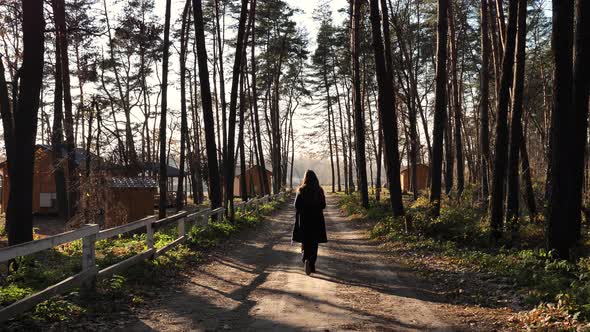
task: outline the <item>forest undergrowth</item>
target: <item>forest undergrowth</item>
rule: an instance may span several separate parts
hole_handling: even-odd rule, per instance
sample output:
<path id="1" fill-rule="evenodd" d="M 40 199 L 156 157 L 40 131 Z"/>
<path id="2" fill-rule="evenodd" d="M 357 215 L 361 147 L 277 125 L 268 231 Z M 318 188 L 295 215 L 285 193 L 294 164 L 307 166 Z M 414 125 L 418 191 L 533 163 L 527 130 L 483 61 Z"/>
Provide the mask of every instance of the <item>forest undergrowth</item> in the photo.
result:
<path id="1" fill-rule="evenodd" d="M 340 195 L 339 205 L 343 213 L 357 220 L 371 223 L 370 237 L 395 256 L 401 263 L 409 266 L 431 283 L 437 292 L 445 296 L 449 303 L 470 306 L 507 309 L 511 314 L 508 322 L 497 322 L 502 325 L 508 324 L 510 328 L 540 330 L 572 330 L 590 328 L 590 258 L 586 247 L 578 249 L 578 258 L 573 262 L 555 259 L 544 248 L 544 223 L 542 218 L 531 218 L 524 216 L 520 219 L 517 230 L 501 241 L 492 241 L 490 235 L 489 222 L 486 218 L 486 210 L 474 199 L 470 199 L 468 189 L 461 200 L 446 198 L 442 201 L 440 217 L 434 219 L 429 216 L 429 204 L 427 196 L 420 196 L 415 202 L 405 197 L 406 214 L 405 218 L 396 218 L 391 215 L 387 193 L 378 203 L 373 194 L 369 210 L 362 207 L 358 195 Z"/>
<path id="2" fill-rule="evenodd" d="M 207 252 L 228 238 L 245 229 L 254 227 L 264 220 L 251 213 L 237 212 L 233 223 L 225 219 L 220 222 L 211 222 L 204 226 L 193 226 L 189 231 L 191 237 L 188 242 L 153 260 L 143 262 L 130 268 L 120 275 L 115 275 L 97 283 L 96 292 L 89 294 L 82 294 L 77 290 L 41 303 L 28 312 L 17 316 L 0 328 L 0 330 L 14 330 L 33 329 L 54 330 L 69 329 L 102 330 L 107 329 L 113 325 L 128 320 L 134 309 L 157 295 L 159 289 L 172 286 L 182 280 L 182 271 L 204 260 Z M 80 272 L 81 268 L 82 242 L 78 240 L 55 248 L 17 259 L 18 269 L 2 270 L 0 276 L 0 306 L 5 306 Z M 96 262 L 100 270 L 146 250 L 146 233 L 132 235 L 98 241 L 96 245 Z M 173 225 L 154 233 L 154 244 L 157 250 L 176 240 L 177 230 Z M 259 207 L 261 216 L 269 215 L 285 201 L 280 200 L 270 202 Z"/>

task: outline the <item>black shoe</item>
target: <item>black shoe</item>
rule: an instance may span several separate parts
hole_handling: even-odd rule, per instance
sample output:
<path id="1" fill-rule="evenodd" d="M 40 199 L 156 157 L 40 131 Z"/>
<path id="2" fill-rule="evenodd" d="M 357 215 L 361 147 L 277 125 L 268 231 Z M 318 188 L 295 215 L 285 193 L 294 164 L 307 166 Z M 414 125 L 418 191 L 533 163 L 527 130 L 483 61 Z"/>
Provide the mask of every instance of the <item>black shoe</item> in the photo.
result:
<path id="1" fill-rule="evenodd" d="M 311 267 L 312 268 L 310 263 L 309 260 L 305 260 L 305 272 L 308 276 L 309 275 L 312 273 Z"/>
<path id="2" fill-rule="evenodd" d="M 316 273 L 315 265 L 312 265 L 311 268 L 311 273 Z"/>

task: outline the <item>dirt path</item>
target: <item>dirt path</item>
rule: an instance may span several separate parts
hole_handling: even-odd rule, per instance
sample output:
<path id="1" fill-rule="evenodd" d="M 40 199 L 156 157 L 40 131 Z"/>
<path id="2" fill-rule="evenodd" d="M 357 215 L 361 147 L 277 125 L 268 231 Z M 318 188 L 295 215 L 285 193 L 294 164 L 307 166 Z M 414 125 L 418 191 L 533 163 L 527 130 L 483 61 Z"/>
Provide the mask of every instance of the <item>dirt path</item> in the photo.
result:
<path id="1" fill-rule="evenodd" d="M 381 250 L 367 240 L 365 230 L 339 214 L 335 196 L 329 196 L 327 210 L 325 211 L 329 242 L 320 246 L 317 273 L 309 277 L 304 274 L 298 245 L 289 243 L 294 211 L 292 207 L 285 207 L 260 227 L 213 253 L 210 262 L 190 272 L 190 281 L 163 294 L 159 299 L 140 312 L 138 321 L 122 328 L 127 331 L 163 330 L 168 331 L 211 330 L 293 330 L 338 331 L 347 330 L 362 331 L 457 330 L 440 318 L 439 313 L 445 304 L 436 302 L 431 294 L 414 286 L 403 268 L 389 263 Z"/>

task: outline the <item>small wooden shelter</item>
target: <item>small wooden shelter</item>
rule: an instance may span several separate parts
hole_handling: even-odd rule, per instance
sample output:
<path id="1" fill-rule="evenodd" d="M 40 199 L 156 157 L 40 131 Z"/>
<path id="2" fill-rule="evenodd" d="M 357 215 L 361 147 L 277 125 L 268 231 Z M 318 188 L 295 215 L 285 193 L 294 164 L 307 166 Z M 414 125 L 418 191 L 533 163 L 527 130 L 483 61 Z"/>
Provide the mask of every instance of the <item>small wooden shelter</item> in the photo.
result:
<path id="1" fill-rule="evenodd" d="M 427 189 L 428 185 L 428 179 L 430 170 L 428 165 L 418 164 L 416 166 L 417 184 L 417 188 L 414 188 L 419 191 Z M 400 172 L 400 176 L 401 186 L 402 192 L 412 191 L 411 176 L 411 167 L 405 166 L 407 167 L 402 168 Z"/>
<path id="2" fill-rule="evenodd" d="M 233 191 L 234 189 L 234 197 L 238 197 L 241 196 L 240 189 L 240 180 L 242 176 L 245 176 L 246 181 L 246 185 L 247 195 L 251 197 L 258 196 L 262 196 L 263 180 L 260 176 L 260 166 L 251 166 L 245 170 L 245 175 L 241 174 L 237 174 L 234 178 Z M 272 177 L 272 172 L 264 168 L 263 173 L 267 178 L 265 194 L 270 194 L 270 189 Z"/>
<path id="3" fill-rule="evenodd" d="M 107 197 L 104 208 L 105 214 L 105 227 L 111 227 L 138 220 L 155 213 L 153 204 L 157 191 L 157 184 L 155 180 L 145 177 L 113 177 L 107 181 Z"/>
<path id="4" fill-rule="evenodd" d="M 185 180 L 180 178 L 180 171 L 178 168 L 168 165 L 166 166 L 167 184 L 167 207 L 175 206 L 176 202 L 176 190 L 178 181 Z M 143 176 L 149 176 L 155 179 L 159 179 L 160 165 L 158 162 L 146 162 L 142 165 L 144 166 L 143 171 Z M 155 207 L 159 206 L 159 187 L 155 197 L 154 195 L 153 206 Z M 188 188 L 185 187 L 186 192 Z M 186 173 L 185 176 L 189 176 Z"/>

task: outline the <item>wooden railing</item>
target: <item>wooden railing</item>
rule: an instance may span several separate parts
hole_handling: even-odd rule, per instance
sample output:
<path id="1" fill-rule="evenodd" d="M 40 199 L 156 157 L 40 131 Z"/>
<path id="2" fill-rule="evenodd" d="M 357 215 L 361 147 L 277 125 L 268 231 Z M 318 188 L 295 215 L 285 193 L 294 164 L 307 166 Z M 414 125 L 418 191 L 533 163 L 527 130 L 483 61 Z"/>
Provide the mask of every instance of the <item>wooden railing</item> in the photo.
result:
<path id="1" fill-rule="evenodd" d="M 123 225 L 99 231 L 99 226 L 95 224 L 88 224 L 76 230 L 59 234 L 42 239 L 0 249 L 0 262 L 5 262 L 20 257 L 29 255 L 80 239 L 82 239 L 82 268 L 81 272 L 43 290 L 22 299 L 0 309 L 0 322 L 6 321 L 16 315 L 32 308 L 37 304 L 75 288 L 79 287 L 85 292 L 92 291 L 97 280 L 103 279 L 123 271 L 131 266 L 148 259 L 154 259 L 162 255 L 171 249 L 185 242 L 189 236 L 188 230 L 195 225 L 205 225 L 209 223 L 210 217 L 214 216 L 216 220 L 222 220 L 225 209 L 221 207 L 213 210 L 208 208 L 194 212 L 183 211 L 174 215 L 158 220 L 154 215 Z M 127 233 L 143 230 L 146 234 L 146 250 L 108 267 L 98 270 L 96 263 L 96 256 L 95 245 L 96 241 L 108 239 Z M 287 191 L 270 196 L 266 196 L 235 204 L 234 209 L 243 213 L 255 213 L 259 216 L 260 206 L 272 200 L 285 199 L 291 192 Z M 178 235 L 175 240 L 163 247 L 158 249 L 154 248 L 154 232 L 163 227 L 177 224 Z"/>

